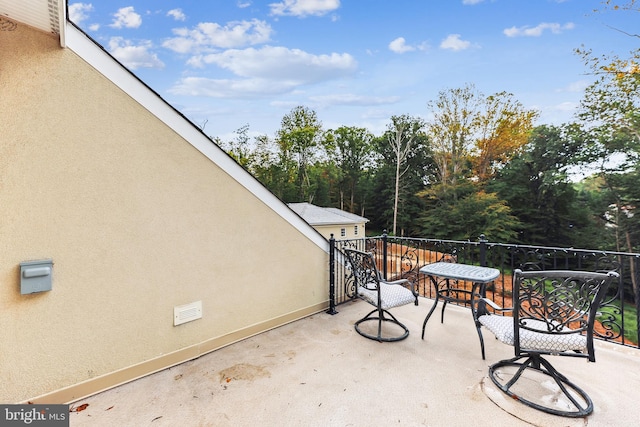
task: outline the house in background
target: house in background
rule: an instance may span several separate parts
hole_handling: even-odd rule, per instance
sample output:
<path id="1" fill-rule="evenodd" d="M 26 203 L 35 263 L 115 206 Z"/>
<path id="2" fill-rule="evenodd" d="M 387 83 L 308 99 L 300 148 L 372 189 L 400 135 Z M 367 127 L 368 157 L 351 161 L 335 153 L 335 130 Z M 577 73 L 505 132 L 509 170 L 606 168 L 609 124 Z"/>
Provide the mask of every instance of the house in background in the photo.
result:
<path id="1" fill-rule="evenodd" d="M 198 128 L 107 53 L 108 52 L 67 19 L 65 0 L 0 0 L 0 73 L 2 130 L 0 134 L 0 327 L 0 403 L 68 403 L 199 356 L 264 331 L 325 310 L 328 305 L 328 242 L 215 144 Z"/>
<path id="2" fill-rule="evenodd" d="M 335 208 L 320 207 L 309 203 L 290 203 L 289 207 L 323 235 L 327 240 L 333 235 L 335 239 L 344 239 L 365 238 L 365 226 L 369 219 Z"/>

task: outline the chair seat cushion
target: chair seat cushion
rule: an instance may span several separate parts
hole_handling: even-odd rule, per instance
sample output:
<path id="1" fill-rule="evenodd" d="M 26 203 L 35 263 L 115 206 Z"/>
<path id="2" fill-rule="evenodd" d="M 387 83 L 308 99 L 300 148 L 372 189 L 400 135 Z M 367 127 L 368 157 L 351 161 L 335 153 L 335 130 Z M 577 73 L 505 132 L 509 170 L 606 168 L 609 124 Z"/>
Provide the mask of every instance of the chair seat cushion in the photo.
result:
<path id="1" fill-rule="evenodd" d="M 415 296 L 410 290 L 400 285 L 392 285 L 380 282 L 381 308 L 385 310 L 415 302 Z M 358 293 L 364 300 L 377 307 L 377 291 L 364 288 L 361 285 L 358 289 Z"/>
<path id="2" fill-rule="evenodd" d="M 520 328 L 520 348 L 524 350 L 532 350 L 554 352 L 576 351 L 583 352 L 587 352 L 587 338 L 579 333 L 567 334 L 548 334 Z M 510 317 L 498 315 L 482 315 L 477 319 L 494 334 L 498 340 L 508 345 L 514 345 L 514 319 Z M 541 330 L 547 330 L 547 326 L 544 322 L 536 320 L 527 320 L 527 326 Z"/>

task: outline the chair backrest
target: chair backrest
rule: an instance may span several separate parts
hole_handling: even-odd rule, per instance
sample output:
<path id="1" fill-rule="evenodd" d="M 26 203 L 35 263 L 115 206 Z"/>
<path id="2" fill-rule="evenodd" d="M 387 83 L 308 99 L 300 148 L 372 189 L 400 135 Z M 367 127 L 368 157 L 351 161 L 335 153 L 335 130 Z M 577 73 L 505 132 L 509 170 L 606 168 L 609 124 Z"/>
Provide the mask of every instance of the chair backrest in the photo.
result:
<path id="1" fill-rule="evenodd" d="M 370 253 L 352 249 L 345 249 L 345 253 L 350 264 L 356 287 L 363 287 L 370 290 L 377 290 L 379 287 L 380 276 L 376 266 L 374 256 Z"/>
<path id="2" fill-rule="evenodd" d="M 513 305 L 515 349 L 517 355 L 528 353 L 555 354 L 588 357 L 590 361 L 595 361 L 593 346 L 593 330 L 598 310 L 612 280 L 618 277 L 616 272 L 603 273 L 580 271 L 554 270 L 544 271 L 527 271 L 515 270 L 513 280 Z M 577 354 L 573 351 L 559 351 L 553 347 L 553 341 L 563 335 L 566 340 L 569 335 L 583 335 L 586 339 L 587 353 Z M 545 347 L 544 341 L 548 343 L 550 348 L 533 350 L 521 347 L 520 335 L 527 334 L 528 330 L 539 334 L 536 339 L 543 341 L 535 346 Z"/>

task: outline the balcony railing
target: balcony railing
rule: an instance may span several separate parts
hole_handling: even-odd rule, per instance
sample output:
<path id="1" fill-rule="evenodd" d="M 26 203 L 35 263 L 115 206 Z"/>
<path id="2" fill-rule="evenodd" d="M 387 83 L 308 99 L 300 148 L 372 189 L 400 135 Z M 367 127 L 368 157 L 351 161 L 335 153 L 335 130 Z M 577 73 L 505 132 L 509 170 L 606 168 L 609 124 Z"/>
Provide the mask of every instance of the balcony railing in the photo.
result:
<path id="1" fill-rule="evenodd" d="M 427 277 L 417 271 L 425 264 L 443 260 L 492 267 L 501 270 L 501 275 L 487 290 L 487 296 L 505 307 L 510 307 L 512 290 L 511 275 L 514 269 L 531 270 L 558 270 L 617 271 L 620 276 L 618 282 L 612 285 L 606 298 L 601 307 L 596 335 L 600 339 L 638 348 L 640 342 L 638 313 L 640 309 L 639 287 L 640 273 L 640 253 L 613 252 L 609 251 L 507 244 L 488 242 L 482 235 L 477 242 L 398 237 L 384 235 L 350 240 L 330 240 L 330 314 L 337 313 L 336 307 L 355 298 L 355 286 L 349 271 L 346 267 L 343 249 L 352 248 L 373 252 L 376 257 L 379 269 L 387 280 L 406 278 L 412 281 L 422 297 L 434 298 L 433 290 Z"/>

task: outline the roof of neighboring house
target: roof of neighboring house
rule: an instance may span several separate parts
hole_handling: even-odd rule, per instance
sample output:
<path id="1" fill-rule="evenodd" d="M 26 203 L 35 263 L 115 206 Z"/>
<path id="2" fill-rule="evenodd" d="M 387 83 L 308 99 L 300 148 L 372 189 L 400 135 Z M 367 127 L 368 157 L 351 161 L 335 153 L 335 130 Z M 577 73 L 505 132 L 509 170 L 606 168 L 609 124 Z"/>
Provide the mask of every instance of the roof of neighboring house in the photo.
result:
<path id="1" fill-rule="evenodd" d="M 332 225 L 355 224 L 365 223 L 369 221 L 368 219 L 336 208 L 331 208 L 321 207 L 308 203 L 289 203 L 289 207 L 311 225 Z"/>
<path id="2" fill-rule="evenodd" d="M 67 0 L 0 0 L 0 25 L 5 17 L 59 37 L 61 47 L 69 49 L 74 52 L 110 81 L 129 95 L 158 119 L 173 130 L 284 219 L 324 250 L 328 251 L 328 242 L 307 222 L 294 213 L 279 199 L 210 139 L 203 131 L 167 102 L 156 92 L 120 63 L 100 45 L 65 17 Z"/>

